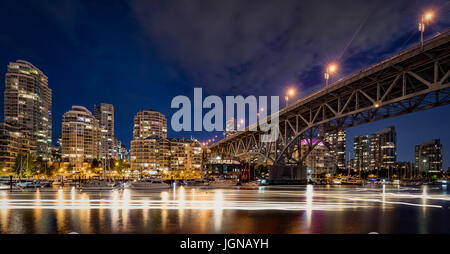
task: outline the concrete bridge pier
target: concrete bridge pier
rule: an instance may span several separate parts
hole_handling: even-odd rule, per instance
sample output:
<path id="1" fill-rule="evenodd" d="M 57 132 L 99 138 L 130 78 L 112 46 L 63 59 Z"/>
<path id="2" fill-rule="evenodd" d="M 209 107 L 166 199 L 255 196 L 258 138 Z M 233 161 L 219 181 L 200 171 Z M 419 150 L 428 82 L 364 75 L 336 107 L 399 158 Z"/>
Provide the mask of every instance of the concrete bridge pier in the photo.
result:
<path id="1" fill-rule="evenodd" d="M 307 174 L 305 165 L 284 165 L 274 164 L 271 168 L 269 174 L 269 178 L 268 185 L 292 185 L 307 184 Z"/>

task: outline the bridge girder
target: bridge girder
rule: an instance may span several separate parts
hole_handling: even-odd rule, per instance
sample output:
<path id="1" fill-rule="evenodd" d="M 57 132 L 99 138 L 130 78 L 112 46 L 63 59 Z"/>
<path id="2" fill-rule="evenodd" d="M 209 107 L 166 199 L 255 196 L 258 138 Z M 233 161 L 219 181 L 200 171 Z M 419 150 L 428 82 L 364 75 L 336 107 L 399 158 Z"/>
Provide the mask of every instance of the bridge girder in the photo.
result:
<path id="1" fill-rule="evenodd" d="M 279 138 L 276 142 L 266 143 L 260 142 L 262 131 L 249 131 L 252 127 L 211 145 L 212 153 L 225 156 L 236 157 L 252 155 L 258 155 L 273 164 L 292 165 L 301 164 L 309 153 L 314 149 L 315 145 L 308 142 L 308 150 L 302 158 L 292 155 L 299 151 L 302 140 L 319 139 L 330 149 L 330 144 L 326 142 L 328 135 L 353 126 L 449 104 L 450 100 L 450 31 L 446 32 L 425 42 L 423 48 L 415 46 L 346 78 L 336 82 L 332 85 L 296 102 L 279 112 Z"/>

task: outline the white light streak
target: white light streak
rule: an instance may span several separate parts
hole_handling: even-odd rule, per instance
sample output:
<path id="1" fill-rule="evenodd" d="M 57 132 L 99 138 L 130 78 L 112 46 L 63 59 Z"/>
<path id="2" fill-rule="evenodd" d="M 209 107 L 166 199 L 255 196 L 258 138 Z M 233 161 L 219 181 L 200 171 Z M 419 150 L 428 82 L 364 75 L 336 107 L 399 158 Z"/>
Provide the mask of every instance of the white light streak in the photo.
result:
<path id="1" fill-rule="evenodd" d="M 114 211 L 121 210 L 125 220 L 129 213 L 123 210 L 136 209 L 183 210 L 187 209 L 196 210 L 210 210 L 214 212 L 217 228 L 220 228 L 224 210 L 269 210 L 306 211 L 307 226 L 311 221 L 314 211 L 339 211 L 343 209 L 363 209 L 380 207 L 384 209 L 392 208 L 397 205 L 403 205 L 427 208 L 443 208 L 438 202 L 445 202 L 450 200 L 450 196 L 443 194 L 438 195 L 430 194 L 426 191 L 416 194 L 398 192 L 405 191 L 417 191 L 417 189 L 389 189 L 386 185 L 381 188 L 336 188 L 326 189 L 310 185 L 305 187 L 275 189 L 265 188 L 263 192 L 259 187 L 248 190 L 230 190 L 222 189 L 216 190 L 192 189 L 188 191 L 183 188 L 161 192 L 155 192 L 143 195 L 129 190 L 120 191 L 116 190 L 112 191 L 109 198 L 96 198 L 98 194 L 84 192 L 80 195 L 76 195 L 76 189 L 69 189 L 69 195 L 65 196 L 62 188 L 58 190 L 56 196 L 42 191 L 35 194 L 33 199 L 21 198 L 26 193 L 14 193 L 8 196 L 5 192 L 0 192 L 0 206 L 1 210 L 10 209 L 50 209 L 63 210 L 72 209 L 76 210 L 91 209 L 109 209 L 113 210 L 113 217 L 117 217 Z M 173 191 L 173 199 L 170 199 L 169 191 Z M 436 204 L 428 204 L 427 200 L 433 200 Z"/>

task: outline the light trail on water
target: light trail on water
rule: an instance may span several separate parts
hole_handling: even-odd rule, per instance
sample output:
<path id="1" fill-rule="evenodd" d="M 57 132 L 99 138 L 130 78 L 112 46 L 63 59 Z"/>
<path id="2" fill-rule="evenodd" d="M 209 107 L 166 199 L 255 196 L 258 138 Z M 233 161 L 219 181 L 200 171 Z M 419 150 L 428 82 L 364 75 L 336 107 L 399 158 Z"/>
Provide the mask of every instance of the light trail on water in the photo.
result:
<path id="1" fill-rule="evenodd" d="M 398 205 L 403 205 L 430 208 L 444 208 L 438 204 L 427 204 L 428 200 L 437 201 L 450 201 L 450 195 L 433 195 L 425 193 L 420 194 L 402 193 L 394 193 L 381 189 L 362 188 L 352 189 L 345 188 L 332 190 L 317 188 L 311 185 L 299 190 L 289 189 L 285 190 L 257 189 L 250 190 L 228 189 L 186 189 L 182 187 L 172 191 L 172 195 L 167 191 L 155 193 L 141 193 L 128 190 L 110 192 L 108 198 L 94 198 L 99 193 L 79 192 L 73 188 L 68 192 L 60 188 L 52 198 L 47 197 L 52 192 L 37 192 L 33 199 L 15 198 L 20 197 L 22 193 L 13 193 L 8 195 L 6 191 L 1 192 L 0 199 L 0 209 L 45 209 L 68 210 L 103 209 L 122 210 L 137 209 L 146 210 L 150 209 L 169 210 L 182 210 L 186 209 L 197 210 L 212 210 L 218 213 L 222 210 L 273 210 L 296 211 L 307 211 L 310 218 L 310 213 L 315 210 L 326 211 L 340 211 L 344 209 L 364 209 L 377 207 L 379 203 L 393 206 Z M 411 190 L 399 188 L 400 191 L 409 191 Z M 421 203 L 414 203 L 415 199 Z M 282 202 L 276 199 L 283 199 Z"/>

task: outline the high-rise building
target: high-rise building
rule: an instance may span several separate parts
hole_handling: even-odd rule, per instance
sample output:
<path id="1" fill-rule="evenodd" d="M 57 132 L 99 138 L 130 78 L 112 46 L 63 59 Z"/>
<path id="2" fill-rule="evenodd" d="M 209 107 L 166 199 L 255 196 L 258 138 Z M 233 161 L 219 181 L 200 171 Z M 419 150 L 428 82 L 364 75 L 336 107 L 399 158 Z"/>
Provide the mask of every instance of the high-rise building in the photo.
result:
<path id="1" fill-rule="evenodd" d="M 159 146 L 159 142 L 161 138 L 156 136 L 151 136 L 141 139 L 136 139 L 131 141 L 131 169 L 136 170 L 142 173 L 156 173 L 160 168 L 160 163 L 164 161 L 160 157 L 161 153 L 158 148 Z"/>
<path id="2" fill-rule="evenodd" d="M 131 170 L 149 174 L 158 173 L 187 173 L 197 169 L 200 173 L 202 162 L 202 151 L 200 141 L 185 139 L 167 138 L 167 122 L 165 116 L 158 112 L 151 110 L 145 111 L 140 111 L 135 117 L 133 134 L 134 138 L 131 142 L 131 154 L 130 158 L 131 166 Z"/>
<path id="3" fill-rule="evenodd" d="M 61 140 L 62 152 L 62 159 L 70 164 L 76 170 L 80 170 L 88 167 L 92 160 L 99 158 L 100 152 L 100 128 L 97 120 L 87 108 L 80 106 L 72 106 L 72 109 L 63 115 Z"/>
<path id="4" fill-rule="evenodd" d="M 162 172 L 168 172 L 170 169 L 170 154 L 171 144 L 168 138 L 161 138 L 158 143 L 158 150 L 159 156 L 158 154 L 159 162 L 159 170 Z"/>
<path id="5" fill-rule="evenodd" d="M 328 173 L 335 174 L 335 164 L 333 155 L 330 152 L 325 146 L 324 143 L 316 139 L 311 140 L 311 142 L 305 139 L 301 141 L 300 155 L 298 151 L 293 153 L 293 158 L 297 160 L 301 159 L 303 164 L 306 168 L 308 175 L 317 177 L 324 173 Z M 310 143 L 314 146 L 313 150 L 309 151 Z"/>
<path id="6" fill-rule="evenodd" d="M 117 145 L 117 142 L 114 136 L 114 108 L 112 104 L 101 103 L 98 105 L 94 105 L 94 117 L 98 120 L 101 134 L 101 138 L 100 143 L 101 141 L 100 157 L 103 159 L 108 158 L 106 159 L 117 158 L 116 153 L 114 152 Z"/>
<path id="7" fill-rule="evenodd" d="M 442 169 L 442 145 L 439 139 L 435 139 L 430 141 L 429 141 L 415 146 L 415 166 L 418 171 L 422 174 L 433 173 L 439 173 Z"/>
<path id="8" fill-rule="evenodd" d="M 143 139 L 139 139 L 131 141 L 131 169 L 150 174 L 158 172 L 171 173 L 185 173 L 192 172 L 196 170 L 200 172 L 202 163 L 202 151 L 200 142 L 196 140 L 171 138 L 170 139 L 153 136 Z"/>
<path id="9" fill-rule="evenodd" d="M 15 128 L 17 132 L 21 132 L 21 138 L 26 138 L 31 140 L 19 141 L 22 143 L 35 143 L 36 147 L 35 154 L 45 160 L 50 160 L 52 140 L 52 91 L 48 86 L 48 77 L 41 71 L 30 63 L 22 60 L 16 60 L 18 61 L 9 63 L 7 72 L 5 76 L 4 107 L 4 119 L 5 123 Z"/>
<path id="10" fill-rule="evenodd" d="M 394 170 L 393 169 L 393 174 L 396 174 L 399 179 L 409 179 L 417 177 L 417 173 L 414 169 L 413 163 L 409 162 L 395 162 L 393 166 Z"/>
<path id="11" fill-rule="evenodd" d="M 131 142 L 131 155 L 130 159 L 131 163 L 131 169 L 149 173 L 164 169 L 169 166 L 166 158 L 167 156 L 165 152 L 168 148 L 166 140 L 167 136 L 167 121 L 165 117 L 162 113 L 152 110 L 144 110 L 138 112 L 134 118 L 133 139 Z M 160 142 L 163 144 L 160 152 Z"/>
<path id="12" fill-rule="evenodd" d="M 187 166 L 188 164 L 188 169 L 201 171 L 203 158 L 202 159 L 203 154 L 201 143 L 196 140 L 192 139 L 187 141 L 189 145 L 188 146 L 188 161 Z"/>
<path id="13" fill-rule="evenodd" d="M 182 139 L 171 138 L 169 141 L 169 173 L 177 175 L 184 174 L 188 175 L 201 172 L 202 160 L 202 150 L 200 142 L 196 140 L 192 139 Z"/>
<path id="14" fill-rule="evenodd" d="M 395 127 L 392 126 L 385 129 L 379 131 L 371 136 L 371 163 L 370 168 L 377 170 L 386 170 L 391 168 L 397 160 L 396 139 L 396 134 Z"/>
<path id="15" fill-rule="evenodd" d="M 329 153 L 334 157 L 334 161 L 336 168 L 337 169 L 342 171 L 346 169 L 345 165 L 346 159 L 345 155 L 346 149 L 346 134 L 345 130 L 341 130 L 336 133 L 328 133 L 324 136 L 326 136 L 325 141 L 328 145 L 330 149 Z"/>
<path id="16" fill-rule="evenodd" d="M 364 171 L 368 171 L 370 168 L 370 163 L 371 159 L 370 152 L 370 140 L 368 135 L 363 135 L 354 137 L 353 150 L 354 151 L 353 168 L 359 170 Z"/>
<path id="17" fill-rule="evenodd" d="M 142 110 L 137 113 L 134 119 L 133 139 L 144 139 L 148 137 L 153 136 L 167 138 L 167 122 L 166 118 L 162 113 L 152 110 Z"/>
<path id="18" fill-rule="evenodd" d="M 379 171 L 383 171 L 383 172 L 392 168 L 397 160 L 396 141 L 396 132 L 394 127 L 389 127 L 374 134 L 358 136 L 354 137 L 354 153 L 353 168 L 358 170 L 367 171 L 372 170 Z"/>
<path id="19" fill-rule="evenodd" d="M 16 155 L 22 154 L 35 153 L 36 149 L 35 143 L 30 137 L 28 132 L 20 131 L 17 127 L 10 125 L 6 123 L 0 123 L 0 154 L 1 170 L 10 170 L 14 166 Z"/>
<path id="20" fill-rule="evenodd" d="M 308 174 L 312 175 L 317 177 L 325 173 L 329 173 L 334 174 L 335 164 L 333 158 L 333 156 L 323 143 L 317 140 L 313 140 L 313 144 L 318 143 L 305 159 L 304 163 L 306 167 Z M 308 146 L 305 139 L 302 142 L 301 149 L 302 157 L 304 157 L 308 150 Z"/>
<path id="21" fill-rule="evenodd" d="M 186 145 L 182 139 L 171 138 L 170 140 L 169 138 L 169 170 L 173 172 L 180 172 L 186 168 L 187 160 L 187 152 Z"/>
<path id="22" fill-rule="evenodd" d="M 129 152 L 125 146 L 121 141 L 117 141 L 114 150 L 114 154 L 115 154 L 117 159 L 120 160 L 124 160 L 129 161 Z"/>

